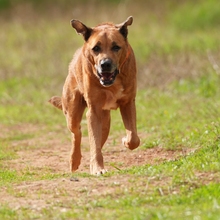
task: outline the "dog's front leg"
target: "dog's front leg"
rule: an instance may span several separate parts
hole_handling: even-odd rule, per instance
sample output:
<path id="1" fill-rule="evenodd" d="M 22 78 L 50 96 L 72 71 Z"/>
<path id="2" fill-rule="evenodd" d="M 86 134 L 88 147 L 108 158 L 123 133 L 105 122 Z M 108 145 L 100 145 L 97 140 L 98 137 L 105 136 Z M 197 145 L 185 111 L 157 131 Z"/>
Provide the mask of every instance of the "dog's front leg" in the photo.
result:
<path id="1" fill-rule="evenodd" d="M 140 140 L 137 134 L 136 123 L 136 114 L 135 101 L 134 99 L 124 105 L 120 106 L 120 110 L 122 117 L 126 130 L 127 135 L 122 140 L 124 146 L 132 150 L 138 147 L 140 143 Z"/>
<path id="2" fill-rule="evenodd" d="M 90 173 L 94 175 L 100 175 L 105 173 L 106 171 L 104 168 L 103 158 L 101 150 L 102 148 L 102 110 L 100 110 L 97 108 L 90 106 L 88 106 L 88 110 L 86 115 L 87 119 L 88 131 L 89 135 L 90 149 Z"/>

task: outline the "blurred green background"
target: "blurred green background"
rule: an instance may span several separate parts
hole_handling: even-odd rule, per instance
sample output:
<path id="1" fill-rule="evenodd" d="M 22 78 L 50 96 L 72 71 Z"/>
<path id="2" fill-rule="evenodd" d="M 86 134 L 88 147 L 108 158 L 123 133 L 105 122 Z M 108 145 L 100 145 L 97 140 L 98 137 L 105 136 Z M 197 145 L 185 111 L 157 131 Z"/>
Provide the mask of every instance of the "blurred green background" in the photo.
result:
<path id="1" fill-rule="evenodd" d="M 161 86 L 163 87 L 177 79 L 188 77 L 195 77 L 204 74 L 204 69 L 213 67 L 218 68 L 219 52 L 220 5 L 220 1 L 216 0 L 204 1 L 206 0 L 198 0 L 194 1 L 184 0 L 177 1 L 173 0 L 159 1 L 160 0 L 135 1 L 125 0 L 120 1 L 116 0 L 112 1 L 96 0 L 86 1 L 66 0 L 62 1 L 40 0 L 0 0 L 1 47 L 0 58 L 0 73 L 1 79 L 5 80 L 14 77 L 30 77 L 36 80 L 43 79 L 43 84 L 48 83 L 52 84 L 49 89 L 55 85 L 59 89 L 59 84 L 66 75 L 68 64 L 76 48 L 82 45 L 83 41 L 70 26 L 69 21 L 74 18 L 79 19 L 89 26 L 93 26 L 104 21 L 111 21 L 115 23 L 119 23 L 125 20 L 131 14 L 134 18 L 134 23 L 129 29 L 129 39 L 134 49 L 136 56 L 139 69 L 139 88 L 144 88 L 148 86 Z"/>
<path id="2" fill-rule="evenodd" d="M 111 21 L 115 23 L 120 23 L 132 14 L 135 22 L 129 28 L 129 40 L 134 50 L 138 66 L 138 86 L 139 90 L 151 91 L 152 88 L 163 91 L 195 93 L 204 96 L 215 96 L 219 91 L 220 35 L 220 0 L 198 0 L 194 1 L 184 0 L 177 1 L 173 0 L 160 1 L 156 0 L 139 1 L 123 0 L 106 1 L 102 0 L 81 1 L 71 0 L 55 1 L 49 0 L 45 1 L 41 0 L 0 0 L 0 24 L 1 28 L 0 37 L 0 115 L 1 123 L 32 122 L 40 122 L 51 123 L 51 109 L 45 104 L 52 95 L 60 95 L 68 70 L 68 65 L 76 49 L 83 44 L 83 40 L 70 25 L 70 20 L 74 18 L 82 21 L 89 26 L 93 26 L 105 21 Z"/>
<path id="3" fill-rule="evenodd" d="M 47 105 L 47 100 L 52 96 L 61 94 L 63 84 L 68 72 L 68 65 L 76 49 L 83 44 L 83 40 L 70 25 L 70 20 L 74 18 L 82 21 L 88 26 L 93 26 L 105 21 L 111 21 L 115 23 L 120 23 L 132 14 L 134 22 L 129 28 L 129 40 L 134 50 L 138 66 L 138 90 L 148 92 L 156 91 L 166 91 L 172 94 L 188 94 L 190 99 L 193 95 L 218 99 L 219 95 L 220 53 L 220 0 L 198 0 L 194 1 L 184 0 L 177 1 L 173 0 L 160 1 L 156 0 L 139 1 L 123 0 L 119 1 L 89 0 L 80 1 L 72 0 L 55 1 L 49 0 L 45 1 L 41 0 L 0 0 L 0 43 L 1 47 L 0 54 L 0 122 L 5 124 L 28 123 L 42 123 L 48 124 L 53 123 L 51 116 L 51 109 Z M 61 121 L 59 113 L 55 110 L 53 113 L 56 120 Z"/>

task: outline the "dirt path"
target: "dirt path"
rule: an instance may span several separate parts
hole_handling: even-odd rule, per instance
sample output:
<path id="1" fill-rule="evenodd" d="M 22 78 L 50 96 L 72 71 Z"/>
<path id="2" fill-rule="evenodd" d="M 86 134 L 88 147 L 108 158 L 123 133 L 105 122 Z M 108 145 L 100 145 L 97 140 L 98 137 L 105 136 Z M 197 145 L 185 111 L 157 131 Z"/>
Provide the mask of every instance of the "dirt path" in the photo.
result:
<path id="1" fill-rule="evenodd" d="M 147 149 L 139 148 L 133 151 L 127 149 L 120 145 L 113 146 L 111 138 L 107 142 L 103 149 L 103 153 L 105 164 L 107 170 L 112 171 L 116 169 L 124 169 L 139 165 L 160 163 L 164 161 L 174 160 L 181 156 L 186 155 L 193 150 L 192 149 L 178 150 L 167 150 L 163 148 L 159 147 L 155 147 L 151 149 Z M 18 171 L 24 169 L 28 167 L 34 167 L 40 169 L 42 169 L 46 167 L 54 173 L 58 173 L 62 172 L 64 173 L 69 172 L 69 168 L 68 163 L 70 148 L 71 146 L 69 142 L 62 143 L 57 140 L 48 140 L 45 144 L 48 148 L 33 149 L 22 151 L 17 151 L 18 159 L 12 160 L 10 162 L 10 167 Z M 84 172 L 89 173 L 89 157 L 88 138 L 84 138 L 82 149 L 82 159 L 81 164 L 77 172 Z"/>
<path id="2" fill-rule="evenodd" d="M 18 158 L 12 160 L 6 161 L 6 165 L 10 170 L 15 170 L 21 175 L 26 172 L 39 173 L 41 180 L 37 181 L 25 181 L 18 184 L 13 184 L 12 186 L 3 188 L 0 192 L 1 202 L 8 205 L 16 210 L 22 207 L 30 208 L 37 211 L 50 206 L 56 207 L 56 205 L 65 203 L 65 201 L 86 194 L 86 198 L 96 195 L 105 195 L 114 192 L 115 190 L 127 187 L 129 177 L 125 175 L 117 175 L 106 178 L 99 178 L 91 177 L 88 175 L 84 178 L 77 177 L 80 181 L 70 181 L 70 176 L 69 171 L 68 160 L 70 148 L 70 144 L 67 139 L 64 143 L 58 139 L 52 139 L 48 138 L 43 140 L 46 147 L 34 148 L 28 148 L 29 144 L 31 146 L 39 140 L 35 139 L 29 141 L 21 141 L 13 143 L 16 147 L 16 144 L 27 146 L 27 150 L 17 151 Z M 139 148 L 133 151 L 128 150 L 119 144 L 119 143 L 113 146 L 113 141 L 110 137 L 108 141 L 104 147 L 103 152 L 105 162 L 105 166 L 110 172 L 147 164 L 154 164 L 177 159 L 177 158 L 190 152 L 189 150 L 182 151 L 172 151 L 157 147 L 150 149 Z M 82 149 L 83 158 L 78 173 L 89 173 L 89 157 L 88 138 L 83 138 Z M 42 172 L 48 173 L 48 169 L 51 174 L 60 174 L 62 177 L 50 180 L 42 180 Z M 140 182 L 139 184 L 144 184 Z"/>

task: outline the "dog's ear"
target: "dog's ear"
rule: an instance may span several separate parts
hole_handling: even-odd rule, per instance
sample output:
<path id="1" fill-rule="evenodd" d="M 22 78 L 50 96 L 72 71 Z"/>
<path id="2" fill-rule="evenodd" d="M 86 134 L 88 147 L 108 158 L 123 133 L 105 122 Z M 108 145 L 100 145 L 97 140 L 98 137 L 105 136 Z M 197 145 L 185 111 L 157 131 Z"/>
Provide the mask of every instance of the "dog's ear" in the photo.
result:
<path id="1" fill-rule="evenodd" d="M 86 42 L 89 38 L 91 34 L 92 30 L 93 29 L 88 27 L 78 20 L 71 20 L 71 24 L 74 29 L 75 29 L 78 34 L 82 34 L 84 38 L 84 39 Z"/>
<path id="2" fill-rule="evenodd" d="M 117 29 L 118 27 L 120 32 L 125 38 L 126 40 L 128 33 L 128 31 L 127 26 L 131 25 L 133 22 L 133 17 L 131 16 L 129 17 L 128 17 L 126 21 L 120 24 L 116 25 Z"/>

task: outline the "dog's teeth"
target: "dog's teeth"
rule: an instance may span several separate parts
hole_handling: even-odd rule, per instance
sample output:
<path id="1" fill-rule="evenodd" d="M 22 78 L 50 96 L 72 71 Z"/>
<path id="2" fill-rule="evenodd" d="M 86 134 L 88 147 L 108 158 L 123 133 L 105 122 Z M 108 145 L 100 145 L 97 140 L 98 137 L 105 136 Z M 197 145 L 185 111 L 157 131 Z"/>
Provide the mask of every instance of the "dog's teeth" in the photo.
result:
<path id="1" fill-rule="evenodd" d="M 100 80 L 100 82 L 103 86 L 104 84 L 104 82 Z"/>

